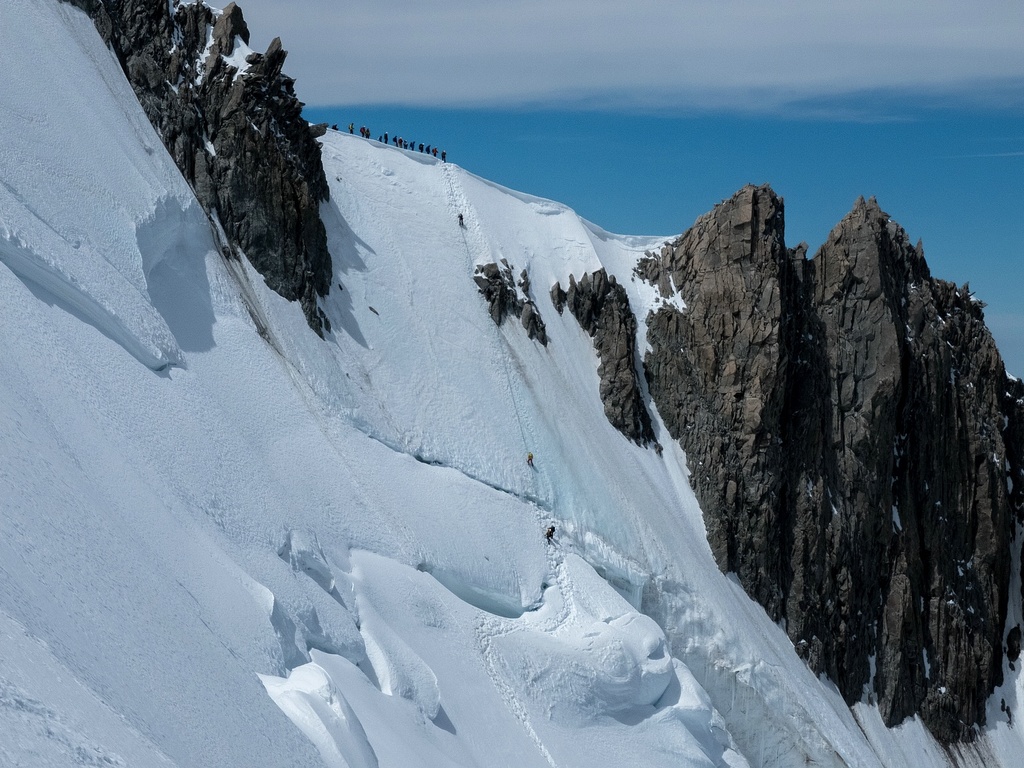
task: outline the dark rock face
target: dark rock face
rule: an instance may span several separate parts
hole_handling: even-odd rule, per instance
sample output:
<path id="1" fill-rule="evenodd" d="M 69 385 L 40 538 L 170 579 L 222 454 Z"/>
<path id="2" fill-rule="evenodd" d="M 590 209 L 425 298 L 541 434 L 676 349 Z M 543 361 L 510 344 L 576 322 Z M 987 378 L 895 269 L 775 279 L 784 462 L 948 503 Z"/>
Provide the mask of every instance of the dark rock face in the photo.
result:
<path id="1" fill-rule="evenodd" d="M 945 742 L 970 739 L 985 716 L 985 698 L 1001 680 L 1013 532 L 1022 502 L 1021 454 L 1022 408 L 984 323 L 982 309 L 966 289 L 931 278 L 921 250 L 873 201 L 860 200 L 811 261 L 784 245 L 783 202 L 767 187 L 747 187 L 703 217 L 676 242 L 641 260 L 636 272 L 666 293 L 681 285 L 686 312 L 663 307 L 648 319 L 650 351 L 644 362 L 649 388 L 670 432 L 687 450 L 694 487 L 705 511 L 710 543 L 722 570 L 735 572 L 749 594 L 785 625 L 798 651 L 815 671 L 828 673 L 850 703 L 875 696 L 888 725 L 919 712 L 935 735 Z"/>
<path id="2" fill-rule="evenodd" d="M 310 326 L 321 335 L 327 320 L 316 301 L 330 290 L 332 265 L 318 206 L 330 196 L 316 139 L 324 133 L 326 126 L 310 126 L 302 117 L 292 80 L 280 72 L 287 53 L 276 38 L 264 54 L 250 54 L 242 72 L 222 58 L 234 53 L 236 37 L 248 44 L 249 34 L 240 9 L 232 2 L 219 16 L 203 3 L 184 4 L 138 0 L 66 0 L 86 11 L 118 58 L 149 119 L 207 212 L 222 228 L 235 253 L 244 253 L 272 289 L 287 299 L 300 301 Z M 212 44 L 207 52 L 207 36 L 212 28 Z"/>
<path id="3" fill-rule="evenodd" d="M 660 256 L 643 259 L 636 270 L 671 292 L 671 280 L 683 287 L 687 314 L 665 306 L 648 319 L 648 340 L 652 347 L 644 362 L 650 391 L 670 432 L 686 448 L 694 485 L 706 514 L 709 539 L 720 566 L 737 572 L 749 593 L 777 619 L 782 613 L 783 593 L 781 587 L 783 541 L 786 526 L 779 520 L 781 483 L 774 470 L 781 460 L 781 417 L 785 397 L 784 376 L 787 348 L 783 341 L 782 292 L 788 286 L 791 263 L 782 240 L 782 202 L 773 195 L 749 188 L 701 219 L 675 245 L 665 247 Z"/>
<path id="4" fill-rule="evenodd" d="M 1024 523 L 1024 381 L 1017 379 L 1009 379 L 1004 397 L 1004 411 L 1009 415 L 1006 422 L 1005 437 L 1007 450 L 1008 486 L 1011 507 L 1016 513 L 1016 533 L 1020 532 Z M 1009 629 L 1006 641 L 1006 653 L 1012 669 L 1020 657 L 1022 629 L 1021 625 L 1015 625 Z M 1020 599 L 1024 602 L 1024 583 L 1022 583 Z M 1021 546 L 1021 541 L 1015 541 L 1016 546 Z M 1011 594 L 1011 599 L 1017 597 Z"/>
<path id="5" fill-rule="evenodd" d="M 523 269 L 518 286 L 522 292 L 522 296 L 517 292 L 512 270 L 507 261 L 502 259 L 501 265 L 494 263 L 478 266 L 474 278 L 481 293 L 488 303 L 489 312 L 496 325 L 501 325 L 507 315 L 513 315 L 519 318 L 529 338 L 537 341 L 545 347 L 548 342 L 546 328 L 534 301 L 530 297 L 530 284 L 527 272 Z"/>
<path id="6" fill-rule="evenodd" d="M 607 418 L 623 435 L 640 445 L 646 445 L 654 440 L 650 416 L 644 402 L 637 371 L 635 350 L 637 325 L 624 288 L 602 270 L 589 274 L 584 274 L 578 283 L 572 275 L 569 279 L 569 288 L 564 292 L 558 283 L 551 289 L 552 300 L 560 315 L 566 305 L 582 328 L 592 337 L 600 362 L 598 370 L 600 395 Z"/>

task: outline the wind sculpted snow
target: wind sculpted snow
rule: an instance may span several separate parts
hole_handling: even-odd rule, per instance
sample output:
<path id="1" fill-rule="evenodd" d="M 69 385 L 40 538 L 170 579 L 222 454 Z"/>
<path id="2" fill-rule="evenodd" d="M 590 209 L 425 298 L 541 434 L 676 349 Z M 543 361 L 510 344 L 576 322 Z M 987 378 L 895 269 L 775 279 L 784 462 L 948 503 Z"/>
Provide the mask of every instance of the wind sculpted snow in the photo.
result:
<path id="1" fill-rule="evenodd" d="M 96 43 L 94 31 L 80 13 L 64 6 L 49 7 L 19 2 L 5 5 L 0 44 L 8 53 L 0 121 L 0 132 L 5 137 L 0 153 L 4 174 L 0 188 L 0 206 L 5 214 L 0 229 L 0 260 L 48 299 L 79 315 L 147 366 L 157 370 L 183 363 L 183 354 L 168 324 L 153 304 L 151 278 L 163 261 L 200 263 L 213 241 L 203 237 L 206 221 L 187 186 L 173 170 L 159 140 L 140 111 L 131 89 L 120 75 L 109 53 Z M 191 249 L 138 241 L 138 233 L 158 216 L 193 234 L 176 244 L 188 243 Z M 32 29 L 31 41 L 24 38 L 23 28 Z"/>

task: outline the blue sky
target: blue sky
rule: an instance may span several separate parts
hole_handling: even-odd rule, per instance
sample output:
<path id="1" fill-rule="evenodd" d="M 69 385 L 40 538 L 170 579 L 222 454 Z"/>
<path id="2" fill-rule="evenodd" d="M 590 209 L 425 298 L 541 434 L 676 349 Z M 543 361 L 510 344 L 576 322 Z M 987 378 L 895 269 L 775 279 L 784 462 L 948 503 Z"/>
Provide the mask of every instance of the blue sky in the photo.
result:
<path id="1" fill-rule="evenodd" d="M 586 4 L 561 0 L 400 0 L 385 7 L 365 0 L 351 0 L 339 8 L 320 0 L 245 0 L 243 8 L 258 51 L 279 34 L 290 53 L 286 65 L 311 120 L 370 126 L 374 137 L 385 131 L 446 148 L 452 161 L 500 184 L 563 202 L 605 229 L 626 234 L 679 234 L 704 212 L 748 182 L 769 183 L 786 200 L 787 243 L 808 242 L 813 252 L 860 195 L 873 196 L 915 239 L 922 239 L 933 275 L 970 286 L 987 305 L 986 316 L 1011 373 L 1024 377 L 1024 246 L 1024 7 L 1020 0 L 861 2 L 800 0 L 769 4 L 752 0 L 593 0 Z"/>

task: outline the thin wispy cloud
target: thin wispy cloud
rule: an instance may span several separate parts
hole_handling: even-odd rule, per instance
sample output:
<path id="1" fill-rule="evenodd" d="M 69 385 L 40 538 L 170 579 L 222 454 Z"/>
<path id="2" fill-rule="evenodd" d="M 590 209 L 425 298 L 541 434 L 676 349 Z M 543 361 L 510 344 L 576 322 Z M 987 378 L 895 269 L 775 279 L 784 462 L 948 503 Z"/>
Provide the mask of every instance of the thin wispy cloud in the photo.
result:
<path id="1" fill-rule="evenodd" d="M 287 72 L 297 79 L 300 97 L 311 104 L 385 104 L 471 106 L 583 103 L 611 106 L 778 111 L 799 102 L 868 91 L 905 92 L 919 90 L 955 103 L 986 93 L 996 105 L 1014 99 L 1019 107 L 1024 90 L 1023 15 L 1019 0 L 989 0 L 968 4 L 943 0 L 831 2 L 804 0 L 770 4 L 755 0 L 712 2 L 705 0 L 594 0 L 584 3 L 561 0 L 401 0 L 389 4 L 360 0 L 337 4 L 316 0 L 241 0 L 257 48 L 279 34 L 290 53 Z"/>

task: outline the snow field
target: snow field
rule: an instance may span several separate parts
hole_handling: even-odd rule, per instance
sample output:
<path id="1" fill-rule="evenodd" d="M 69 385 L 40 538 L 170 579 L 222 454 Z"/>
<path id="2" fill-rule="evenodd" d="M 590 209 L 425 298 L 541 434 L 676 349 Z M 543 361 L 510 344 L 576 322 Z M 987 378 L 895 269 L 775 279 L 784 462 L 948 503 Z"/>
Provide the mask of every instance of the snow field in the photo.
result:
<path id="1" fill-rule="evenodd" d="M 182 364 L 183 356 L 170 329 L 152 303 L 148 282 L 171 242 L 153 249 L 152 227 L 167 227 L 166 215 L 188 227 L 205 218 L 137 103 L 111 54 L 95 42 L 96 30 L 85 16 L 68 5 L 13 1 L 4 5 L 0 44 L 13 54 L 5 58 L 6 85 L 0 97 L 0 131 L 5 137 L 0 153 L 4 176 L 0 196 L 4 218 L 0 230 L 0 261 L 43 291 L 44 300 L 58 302 L 121 344 L 143 364 L 155 369 Z M 23 40 L 25 28 L 32 29 L 31 41 Z"/>
<path id="2" fill-rule="evenodd" d="M 628 443 L 604 418 L 591 341 L 568 313 L 559 317 L 546 294 L 553 283 L 605 266 L 627 289 L 641 322 L 658 297 L 629 275 L 637 257 L 664 238 L 626 238 L 604 232 L 559 204 L 510 191 L 431 158 L 334 132 L 322 139 L 333 199 L 323 206 L 338 287 L 323 302 L 335 332 L 323 341 L 310 332 L 299 309 L 271 292 L 247 264 L 223 263 L 209 225 L 85 16 L 68 5 L 11 0 L 0 11 L 0 43 L 13 68 L 0 86 L 0 346 L 0 721 L 0 761 L 10 765 L 281 766 L 592 766 L 915 765 L 944 759 L 917 723 L 888 732 L 867 704 L 851 714 L 831 686 L 808 673 L 782 632 L 713 563 L 682 455 L 655 418 L 664 456 Z M 471 278 L 475 265 L 503 259 L 529 277 L 552 343 L 544 349 L 512 319 L 496 328 Z M 989 736 L 1004 765 L 1011 765 L 1016 735 L 1001 721 Z M 256 332 L 251 314 L 267 327 L 268 344 Z M 556 525 L 554 545 L 541 532 Z"/>

